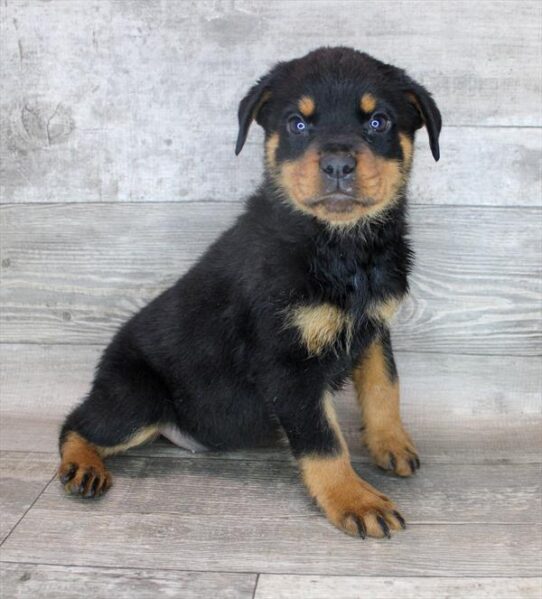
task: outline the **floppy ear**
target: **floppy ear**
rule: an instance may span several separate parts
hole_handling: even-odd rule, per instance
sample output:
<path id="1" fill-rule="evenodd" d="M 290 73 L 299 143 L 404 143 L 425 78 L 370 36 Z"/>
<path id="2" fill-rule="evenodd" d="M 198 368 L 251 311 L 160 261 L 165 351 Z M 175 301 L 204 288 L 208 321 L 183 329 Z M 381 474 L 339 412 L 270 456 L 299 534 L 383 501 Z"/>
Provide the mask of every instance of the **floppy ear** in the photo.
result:
<path id="1" fill-rule="evenodd" d="M 247 94 L 240 102 L 238 111 L 239 129 L 235 150 L 235 154 L 238 155 L 244 146 L 250 126 L 253 120 L 258 119 L 258 114 L 263 105 L 267 102 L 271 95 L 271 75 L 269 74 L 261 79 L 249 90 Z"/>
<path id="2" fill-rule="evenodd" d="M 442 125 L 442 121 L 440 112 L 430 93 L 421 85 L 407 77 L 407 86 L 405 92 L 408 100 L 417 110 L 421 120 L 419 127 L 425 125 L 429 138 L 431 151 L 435 161 L 438 161 L 440 156 L 439 141 L 439 137 Z"/>

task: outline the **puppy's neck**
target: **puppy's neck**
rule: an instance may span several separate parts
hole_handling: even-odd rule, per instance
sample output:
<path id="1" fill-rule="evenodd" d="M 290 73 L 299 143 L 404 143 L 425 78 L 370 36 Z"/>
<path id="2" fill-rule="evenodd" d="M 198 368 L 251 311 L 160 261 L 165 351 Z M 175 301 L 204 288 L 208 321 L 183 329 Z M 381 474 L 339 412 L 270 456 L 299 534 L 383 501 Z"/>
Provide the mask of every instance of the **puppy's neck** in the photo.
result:
<path id="1" fill-rule="evenodd" d="M 298 210 L 266 179 L 261 187 L 247 202 L 247 212 L 266 230 L 281 238 L 299 244 L 336 245 L 350 247 L 363 247 L 364 251 L 378 250 L 408 235 L 406 214 L 407 204 L 406 196 L 402 194 L 385 210 L 378 215 L 361 219 L 349 226 L 334 226 L 322 221 L 311 215 Z"/>

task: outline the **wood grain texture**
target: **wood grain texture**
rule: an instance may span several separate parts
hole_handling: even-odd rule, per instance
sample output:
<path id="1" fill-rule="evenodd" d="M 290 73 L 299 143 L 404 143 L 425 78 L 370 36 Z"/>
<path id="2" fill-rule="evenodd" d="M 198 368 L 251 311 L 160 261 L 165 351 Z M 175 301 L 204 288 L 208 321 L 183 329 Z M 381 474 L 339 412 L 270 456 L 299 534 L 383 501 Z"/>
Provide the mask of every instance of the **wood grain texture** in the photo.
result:
<path id="1" fill-rule="evenodd" d="M 402 353 L 396 355 L 401 378 L 403 418 L 415 438 L 423 460 L 436 463 L 526 463 L 539 461 L 542 440 L 540 435 L 541 413 L 540 391 L 542 374 L 538 358 Z M 101 348 L 82 346 L 37 346 L 0 344 L 0 408 L 0 447 L 8 450 L 56 452 L 58 431 L 63 417 L 87 392 Z M 337 412 L 355 459 L 366 461 L 367 457 L 360 445 L 359 413 L 350 385 L 336 398 Z M 132 451 L 135 455 L 187 457 L 187 453 L 165 441 Z M 286 453 L 283 449 L 227 453 L 230 459 L 284 460 Z"/>
<path id="2" fill-rule="evenodd" d="M 105 343 L 120 324 L 184 273 L 216 236 L 232 222 L 242 207 L 231 204 L 191 204 L 169 203 L 143 204 L 108 204 L 9 205 L 2 208 L 2 339 L 9 342 L 58 343 Z M 538 355 L 540 351 L 541 264 L 542 242 L 540 232 L 542 210 L 525 208 L 417 206 L 411 209 L 412 236 L 418 257 L 412 280 L 412 293 L 402 307 L 393 330 L 396 349 L 412 351 L 432 351 L 479 354 Z"/>
<path id="3" fill-rule="evenodd" d="M 43 490 L 54 474 L 56 465 L 56 459 L 54 455 L 48 454 L 30 454 L 25 452 L 15 453 L 1 451 L 0 456 L 0 543 L 2 542 Z"/>
<path id="4" fill-rule="evenodd" d="M 500 206 L 542 206 L 540 183 L 542 171 L 542 129 L 534 129 L 502 127 L 485 128 L 469 127 L 444 127 L 440 138 L 441 160 L 435 163 L 428 149 L 425 131 L 418 132 L 415 147 L 415 156 L 409 195 L 411 204 L 491 205 Z"/>
<path id="5" fill-rule="evenodd" d="M 201 516 L 158 513 L 138 513 L 108 514 L 93 512 L 86 504 L 78 512 L 62 509 L 32 509 L 2 546 L 3 561 L 22 561 L 93 566 L 114 564 L 118 567 L 232 571 L 271 573 L 299 572 L 326 575 L 358 575 L 417 576 L 531 576 L 539 574 L 539 553 L 542 549 L 542 530 L 539 525 L 525 524 L 411 525 L 407 533 L 396 535 L 392 541 L 366 541 L 346 536 L 331 525 L 322 516 L 277 518 L 253 505 L 251 512 L 241 514 L 225 513 Z"/>
<path id="6" fill-rule="evenodd" d="M 258 514 L 277 521 L 290 518 L 320 518 L 320 512 L 311 502 L 300 480 L 296 464 L 286 457 L 281 461 L 253 461 L 218 459 L 141 458 L 122 456 L 108 461 L 114 482 L 112 489 L 97 502 L 67 496 L 57 480 L 50 485 L 35 504 L 36 509 L 53 511 L 58 509 L 79 514 L 105 515 L 149 512 L 197 518 L 219 516 L 227 518 L 234 514 Z M 497 524 L 537 524 L 542 522 L 542 515 L 537 508 L 542 498 L 542 464 L 502 465 L 425 465 L 415 477 L 403 479 L 388 475 L 373 467 L 356 464 L 357 470 L 364 479 L 394 500 L 410 525 L 440 524 L 463 525 L 480 523 Z"/>
<path id="7" fill-rule="evenodd" d="M 538 599 L 542 593 L 542 578 L 481 578 L 473 577 L 466 579 L 437 577 L 431 578 L 415 577 L 401 578 L 379 577 L 340 577 L 281 575 L 272 575 L 264 574 L 259 577 L 256 593 L 254 599 L 326 599 L 332 597 L 339 599 L 427 599 L 459 597 L 467 597 L 471 599 L 494 599 L 498 597 L 520 599 Z"/>
<path id="8" fill-rule="evenodd" d="M 238 200 L 240 191 L 252 190 L 261 172 L 261 142 L 247 147 L 241 160 L 234 161 L 237 104 L 251 85 L 276 61 L 297 57 L 318 46 L 343 44 L 357 47 L 404 68 L 434 93 L 446 125 L 475 127 L 473 131 L 444 132 L 442 167 L 431 169 L 436 181 L 433 189 L 426 172 L 419 188 L 424 201 L 491 203 L 492 192 L 496 203 L 540 202 L 535 186 L 540 144 L 539 131 L 479 130 L 479 126 L 542 126 L 540 61 L 541 43 L 539 3 L 435 1 L 364 2 L 336 0 L 331 11 L 327 2 L 283 0 L 267 3 L 245 0 L 232 3 L 196 3 L 131 0 L 55 0 L 51 2 L 22 1 L 2 4 L 2 134 L 3 197 L 11 202 L 179 200 L 217 199 Z M 428 160 L 425 132 L 421 132 L 424 160 Z M 251 141 L 262 137 L 252 131 Z M 300 24 L 292 36 L 292 23 Z"/>
<path id="9" fill-rule="evenodd" d="M 232 137 L 209 139 L 215 155 L 211 169 L 204 161 L 209 149 L 197 148 L 203 158 L 183 173 L 178 164 L 188 160 L 183 156 L 168 157 L 159 153 L 160 158 L 141 157 L 141 165 L 125 185 L 138 186 L 133 190 L 117 190 L 113 196 L 100 190 L 94 181 L 81 181 L 80 165 L 61 165 L 55 158 L 56 148 L 47 150 L 30 172 L 30 167 L 20 163 L 28 160 L 28 156 L 21 153 L 0 152 L 4 162 L 5 176 L 0 192 L 0 198 L 4 203 L 97 202 L 129 201 L 154 202 L 163 201 L 188 202 L 195 201 L 238 202 L 255 190 L 263 176 L 263 132 L 256 131 L 239 158 L 233 155 Z M 411 204 L 462 205 L 542 206 L 542 196 L 539 185 L 542 156 L 542 137 L 540 128 L 492 127 L 444 127 L 440 138 L 441 160 L 435 164 L 429 150 L 427 134 L 422 130 L 417 134 L 414 165 L 409 194 Z M 89 156 L 103 151 L 103 141 L 93 137 L 94 148 L 88 147 Z M 48 160 L 54 161 L 47 174 L 34 172 L 40 167 L 45 171 Z M 145 181 L 132 181 L 132 177 L 140 177 L 145 173 Z M 118 157 L 122 154 L 119 148 L 110 152 Z M 87 158 L 79 156 L 84 165 Z M 104 177 L 109 172 L 104 166 Z M 128 142 L 123 138 L 119 144 Z M 114 146 L 115 140 L 108 140 Z"/>
<path id="10" fill-rule="evenodd" d="M 114 597 L 120 599 L 154 599 L 158 596 L 183 599 L 252 599 L 256 576 L 248 574 L 205 572 L 185 572 L 177 571 L 111 568 L 94 568 L 70 566 L 55 566 L 39 564 L 20 564 L 0 563 L 0 579 L 4 597 L 11 597 L 19 599 L 77 599 L 81 597 L 99 599 L 110 599 Z"/>

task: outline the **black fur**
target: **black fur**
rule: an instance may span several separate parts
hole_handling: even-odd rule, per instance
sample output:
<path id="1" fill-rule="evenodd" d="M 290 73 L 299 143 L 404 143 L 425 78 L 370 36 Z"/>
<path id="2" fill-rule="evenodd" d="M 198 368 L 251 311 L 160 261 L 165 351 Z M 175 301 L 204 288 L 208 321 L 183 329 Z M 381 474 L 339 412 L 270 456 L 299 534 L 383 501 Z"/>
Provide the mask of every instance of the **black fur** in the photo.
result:
<path id="1" fill-rule="evenodd" d="M 308 425 L 313 403 L 317 408 L 326 385 L 337 390 L 346 379 L 362 353 L 377 332 L 377 325 L 365 316 L 365 309 L 370 300 L 405 294 L 410 254 L 405 237 L 406 227 L 402 202 L 386 222 L 359 226 L 359 231 L 346 235 L 330 231 L 326 225 L 294 212 L 264 187 L 248 201 L 246 212 L 217 240 L 187 274 L 124 325 L 103 354 L 89 398 L 68 417 L 63 431 L 74 430 L 97 445 L 110 446 L 121 442 L 142 426 L 156 422 L 174 422 L 212 450 L 255 446 L 271 439 L 279 423 L 296 429 L 299 419 L 307 430 L 299 447 L 308 450 L 317 442 L 309 439 L 318 427 L 318 422 Z M 340 347 L 331 348 L 321 357 L 309 357 L 299 342 L 297 332 L 284 326 L 284 310 L 298 303 L 318 304 L 324 300 L 350 311 L 356 318 L 356 331 L 349 353 Z"/>
<path id="2" fill-rule="evenodd" d="M 403 193 L 381 218 L 364 220 L 349 228 L 339 231 L 288 204 L 270 176 L 266 176 L 261 188 L 247 201 L 244 213 L 173 287 L 165 291 L 122 327 L 102 356 L 90 394 L 65 420 L 60 441 L 71 430 L 99 446 L 113 446 L 123 442 L 144 425 L 172 422 L 210 449 L 223 450 L 262 445 L 274 439 L 280 430 L 285 431 L 294 454 L 336 452 L 339 444 L 322 413 L 322 397 L 326 389 L 339 389 L 376 335 L 383 335 L 391 377 L 396 376 L 388 333 L 383 324 L 368 316 L 368 306 L 387 298 L 404 296 L 412 257 L 407 239 L 406 198 Z M 347 92 L 359 96 L 365 89 L 374 90 L 385 99 L 400 128 L 412 136 L 421 123 L 421 116 L 404 95 L 405 91 L 415 93 L 428 126 L 433 152 L 438 159 L 439 114 L 428 93 L 399 70 L 347 49 L 320 50 L 302 60 L 282 63 L 248 93 L 239 109 L 240 131 L 236 151 L 240 152 L 254 116 L 269 132 L 282 130 L 283 107 L 306 90 L 325 97 L 330 131 L 340 115 L 333 108 Z M 317 305 L 326 301 L 350 313 L 355 324 L 351 344 L 343 337 L 319 356 L 311 356 L 300 342 L 298 331 L 287 324 L 285 315 L 290 307 L 301 304 Z M 397 139 L 390 136 L 388 142 L 370 142 L 383 156 L 401 156 Z M 304 147 L 291 145 L 282 136 L 277 156 L 282 161 L 302 154 Z M 343 121 L 357 127 L 351 116 L 343 115 Z M 269 100 L 262 94 L 272 89 Z"/>

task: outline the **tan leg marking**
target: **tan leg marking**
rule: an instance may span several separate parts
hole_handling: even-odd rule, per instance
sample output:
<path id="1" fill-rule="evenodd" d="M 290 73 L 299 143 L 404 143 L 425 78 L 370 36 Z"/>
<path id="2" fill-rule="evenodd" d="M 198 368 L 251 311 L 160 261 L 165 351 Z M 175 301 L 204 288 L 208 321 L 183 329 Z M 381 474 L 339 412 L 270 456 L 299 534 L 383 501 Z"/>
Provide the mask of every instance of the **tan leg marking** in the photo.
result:
<path id="1" fill-rule="evenodd" d="M 310 494 L 325 513 L 330 522 L 350 535 L 365 537 L 366 535 L 379 538 L 390 535 L 390 530 L 398 530 L 404 527 L 404 520 L 396 510 L 394 504 L 384 495 L 360 478 L 351 466 L 348 449 L 339 427 L 331 400 L 328 396 L 325 400 L 324 410 L 329 424 L 339 439 L 341 448 L 339 455 L 327 456 L 311 455 L 300 458 L 299 463 L 303 480 Z"/>
<path id="2" fill-rule="evenodd" d="M 377 464 L 384 469 L 391 470 L 401 476 L 409 476 L 414 473 L 419 466 L 419 460 L 414 443 L 404 428 L 400 417 L 399 402 L 399 380 L 391 381 L 389 376 L 381 343 L 377 340 L 371 346 L 367 354 L 353 374 L 353 378 L 357 393 L 357 398 L 362 411 L 364 427 L 363 439 Z"/>
<path id="3" fill-rule="evenodd" d="M 135 447 L 154 440 L 159 434 L 159 427 L 156 425 L 150 425 L 140 429 L 124 442 L 115 446 L 110 447 L 96 446 L 101 456 L 105 457 L 124 452 L 131 448 Z"/>
<path id="4" fill-rule="evenodd" d="M 60 480 L 67 492 L 85 497 L 94 497 L 103 494 L 112 485 L 112 479 L 103 462 L 104 457 L 125 451 L 130 448 L 141 444 L 154 438 L 158 435 L 158 426 L 150 426 L 141 429 L 123 443 L 112 447 L 103 447 L 92 444 L 75 432 L 69 432 L 61 446 L 61 462 L 58 472 Z"/>

